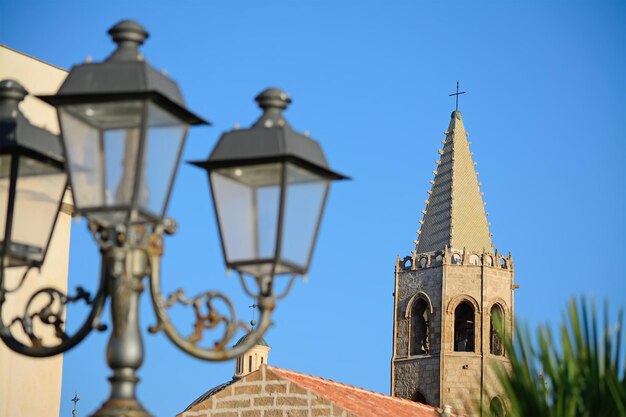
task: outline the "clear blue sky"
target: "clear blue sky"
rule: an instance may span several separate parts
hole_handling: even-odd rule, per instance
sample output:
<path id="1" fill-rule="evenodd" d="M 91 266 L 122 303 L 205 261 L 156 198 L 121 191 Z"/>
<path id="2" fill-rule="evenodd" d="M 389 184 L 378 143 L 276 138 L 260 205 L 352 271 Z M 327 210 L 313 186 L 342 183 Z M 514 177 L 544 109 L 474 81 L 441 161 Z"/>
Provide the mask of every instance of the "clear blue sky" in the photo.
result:
<path id="1" fill-rule="evenodd" d="M 455 102 L 449 96 L 459 79 L 466 93 L 460 105 L 478 166 L 497 249 L 514 254 L 516 273 L 516 317 L 532 325 L 558 322 L 569 296 L 592 293 L 599 300 L 607 298 L 613 308 L 626 305 L 625 239 L 626 155 L 626 1 L 419 2 L 415 1 L 179 1 L 177 6 L 165 1 L 54 1 L 0 0 L 0 42 L 66 69 L 90 56 L 99 61 L 113 50 L 106 29 L 123 18 L 138 19 L 152 35 L 143 49 L 145 57 L 179 82 L 190 108 L 214 122 L 214 127 L 192 129 L 184 155 L 185 161 L 205 158 L 220 134 L 237 122 L 247 126 L 260 115 L 252 98 L 267 86 L 279 86 L 291 94 L 293 103 L 285 115 L 296 129 L 309 131 L 323 145 L 332 166 L 355 180 L 336 184 L 331 192 L 308 283 L 299 282 L 290 296 L 278 306 L 268 338 L 271 364 L 388 393 L 391 350 L 393 271 L 396 256 L 410 253 L 439 148 Z M 167 291 L 184 285 L 190 293 L 215 287 L 233 294 L 246 321 L 251 315 L 235 279 L 225 277 L 205 175 L 186 164 L 180 170 L 169 212 L 180 224 L 180 232 L 165 243 L 164 278 Z M 140 373 L 139 397 L 155 416 L 172 416 L 206 390 L 230 378 L 234 368 L 232 362 L 217 364 L 194 360 L 175 349 L 162 335 L 146 335 L 146 361 Z M 104 356 L 107 334 L 95 334 L 65 356 L 61 416 L 70 416 L 74 391 L 80 394 L 80 416 L 95 410 L 109 393 Z M 70 286 L 80 284 L 94 289 L 100 257 L 82 222 L 73 226 Z M 142 327 L 155 323 L 145 297 L 142 310 Z M 188 329 L 192 322 L 180 320 L 181 329 Z"/>

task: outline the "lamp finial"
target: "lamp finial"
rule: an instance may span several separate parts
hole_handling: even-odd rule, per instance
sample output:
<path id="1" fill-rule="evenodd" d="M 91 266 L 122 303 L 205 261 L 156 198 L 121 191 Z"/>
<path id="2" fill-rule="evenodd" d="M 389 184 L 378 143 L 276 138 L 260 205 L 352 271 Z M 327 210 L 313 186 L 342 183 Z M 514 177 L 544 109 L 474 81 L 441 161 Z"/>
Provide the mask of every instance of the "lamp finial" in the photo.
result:
<path id="1" fill-rule="evenodd" d="M 123 20 L 110 28 L 108 32 L 118 47 L 108 59 L 109 60 L 138 60 L 142 59 L 138 49 L 150 35 L 141 24 L 132 20 Z"/>

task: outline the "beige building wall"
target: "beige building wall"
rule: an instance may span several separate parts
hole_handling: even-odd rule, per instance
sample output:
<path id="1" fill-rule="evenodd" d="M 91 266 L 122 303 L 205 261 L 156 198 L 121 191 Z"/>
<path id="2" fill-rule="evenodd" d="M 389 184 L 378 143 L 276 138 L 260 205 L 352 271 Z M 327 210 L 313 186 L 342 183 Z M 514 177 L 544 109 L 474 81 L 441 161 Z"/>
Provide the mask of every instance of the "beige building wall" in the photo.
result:
<path id="1" fill-rule="evenodd" d="M 59 416 L 62 376 L 62 355 L 43 359 L 26 357 L 12 352 L 0 342 L 0 417 L 55 417 Z M 71 199 L 67 192 L 63 211 L 59 216 L 45 261 L 40 271 L 32 271 L 23 287 L 20 291 L 7 297 L 7 304 L 9 311 L 3 314 L 5 320 L 10 320 L 16 314 L 21 314 L 24 303 L 37 289 L 43 286 L 56 288 L 66 293 L 67 287 L 71 217 Z M 67 71 L 16 51 L 0 44 L 0 80 L 9 78 L 18 81 L 32 94 L 55 94 L 67 75 Z M 59 133 L 55 109 L 32 96 L 27 96 L 19 107 L 32 124 Z M 15 285 L 22 268 L 10 270 L 6 285 Z"/>
<path id="2" fill-rule="evenodd" d="M 268 354 L 271 349 L 263 340 L 261 344 L 257 344 L 244 354 L 236 358 L 235 363 L 235 369 L 234 378 L 241 378 L 251 373 L 256 371 L 264 364 L 268 364 Z"/>

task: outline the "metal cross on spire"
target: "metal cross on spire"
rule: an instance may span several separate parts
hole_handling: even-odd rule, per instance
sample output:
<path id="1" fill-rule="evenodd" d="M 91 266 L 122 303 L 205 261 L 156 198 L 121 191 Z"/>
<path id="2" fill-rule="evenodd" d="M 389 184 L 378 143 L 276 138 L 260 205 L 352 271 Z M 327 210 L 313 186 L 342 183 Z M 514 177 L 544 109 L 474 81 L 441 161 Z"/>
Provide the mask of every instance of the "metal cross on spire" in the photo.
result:
<path id="1" fill-rule="evenodd" d="M 456 106 L 455 110 L 458 111 L 458 107 L 459 95 L 467 93 L 465 91 L 461 92 L 459 92 L 459 81 L 457 81 L 456 86 L 456 93 L 449 94 L 449 96 L 456 96 Z"/>
<path id="2" fill-rule="evenodd" d="M 71 401 L 74 402 L 74 408 L 72 411 L 72 416 L 75 417 L 77 416 L 77 403 L 80 399 L 75 391 L 75 394 Z"/>

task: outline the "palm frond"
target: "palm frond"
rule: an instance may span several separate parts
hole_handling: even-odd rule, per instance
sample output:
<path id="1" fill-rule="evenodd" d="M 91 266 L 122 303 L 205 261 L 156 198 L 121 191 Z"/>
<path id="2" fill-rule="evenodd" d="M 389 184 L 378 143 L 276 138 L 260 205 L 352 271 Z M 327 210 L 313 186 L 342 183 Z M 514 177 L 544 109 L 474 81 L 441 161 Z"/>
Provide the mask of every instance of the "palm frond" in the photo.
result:
<path id="1" fill-rule="evenodd" d="M 601 323 L 599 320 L 593 300 L 589 302 L 583 297 L 569 301 L 563 322 L 558 329 L 558 339 L 554 338 L 549 327 L 543 326 L 538 329 L 535 344 L 527 327 L 517 325 L 515 333 L 515 342 L 499 328 L 505 342 L 505 348 L 510 360 L 510 370 L 500 367 L 496 371 L 501 383 L 507 407 L 507 417 L 528 417 L 532 416 L 561 417 L 626 416 L 626 371 L 623 364 L 625 353 L 622 349 L 622 338 L 623 310 L 619 312 L 616 326 L 610 326 L 608 304 L 604 304 Z M 486 415 L 493 415 L 487 406 L 483 406 Z"/>

